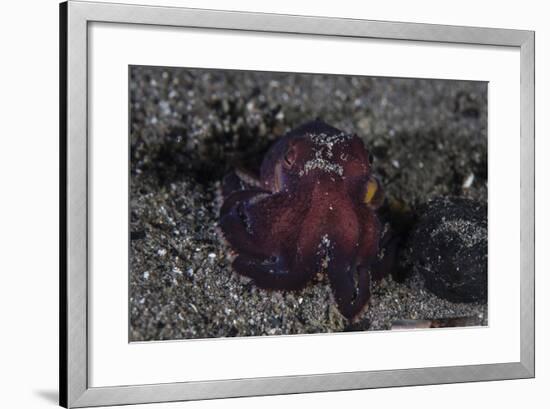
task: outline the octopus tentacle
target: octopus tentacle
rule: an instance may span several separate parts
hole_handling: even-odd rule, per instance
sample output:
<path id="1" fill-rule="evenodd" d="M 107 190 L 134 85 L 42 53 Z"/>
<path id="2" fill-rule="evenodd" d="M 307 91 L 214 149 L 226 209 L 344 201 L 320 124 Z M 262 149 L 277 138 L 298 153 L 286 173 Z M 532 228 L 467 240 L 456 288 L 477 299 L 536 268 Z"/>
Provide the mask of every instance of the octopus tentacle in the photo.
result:
<path id="1" fill-rule="evenodd" d="M 331 233 L 334 238 L 334 245 L 331 258 L 327 264 L 327 271 L 333 294 L 339 309 L 346 318 L 352 319 L 362 312 L 371 295 L 372 271 L 370 267 L 378 251 L 379 226 L 374 214 L 366 208 L 358 208 L 355 204 L 350 202 L 347 206 L 343 203 L 340 210 L 335 216 L 338 220 L 348 220 L 348 225 L 333 223 L 339 228 L 333 228 Z"/>
<path id="2" fill-rule="evenodd" d="M 315 272 L 315 264 L 314 255 L 301 254 L 300 262 L 296 262 L 296 251 L 300 228 L 306 209 L 295 204 L 296 197 L 286 192 L 271 195 L 261 190 L 247 190 L 233 193 L 228 197 L 221 210 L 220 225 L 227 239 L 239 255 L 233 262 L 233 268 L 239 273 L 253 279 L 257 285 L 263 288 L 296 290 L 304 286 Z"/>
<path id="3" fill-rule="evenodd" d="M 334 296 L 339 309 L 344 316 L 349 319 L 353 319 L 362 312 L 371 296 L 371 272 L 366 266 L 354 264 L 356 263 L 344 265 L 340 262 L 333 262 L 329 267 L 329 277 Z"/>
<path id="4" fill-rule="evenodd" d="M 251 278 L 258 287 L 266 289 L 279 290 L 287 290 L 294 291 L 303 288 L 311 279 L 314 273 L 312 269 L 293 270 L 289 269 L 288 260 L 282 256 L 277 257 L 273 256 L 262 258 L 254 257 L 247 254 L 242 254 L 237 257 L 233 263 L 233 267 L 236 271 L 245 276 Z"/>
<path id="5" fill-rule="evenodd" d="M 238 168 L 225 175 L 222 182 L 222 194 L 224 198 L 226 198 L 235 192 L 245 190 L 255 189 L 259 189 L 263 186 L 257 176 L 250 172 L 243 169 Z"/>

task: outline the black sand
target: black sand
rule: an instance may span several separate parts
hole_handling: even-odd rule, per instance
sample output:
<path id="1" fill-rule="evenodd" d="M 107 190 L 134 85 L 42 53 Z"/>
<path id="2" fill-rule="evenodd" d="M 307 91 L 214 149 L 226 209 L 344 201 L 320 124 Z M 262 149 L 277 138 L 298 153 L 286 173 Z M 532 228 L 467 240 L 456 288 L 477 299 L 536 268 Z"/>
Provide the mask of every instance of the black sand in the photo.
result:
<path id="1" fill-rule="evenodd" d="M 317 117 L 347 132 L 358 132 L 375 157 L 375 168 L 389 197 L 402 200 L 413 208 L 439 196 L 461 196 L 487 202 L 487 84 L 477 82 L 259 73 L 132 67 L 130 84 L 131 132 L 131 184 L 130 341 L 171 339 L 389 329 L 396 319 L 437 319 L 453 317 L 476 317 L 476 324 L 487 324 L 487 305 L 454 303 L 438 298 L 425 289 L 419 276 L 411 273 L 402 284 L 388 277 L 377 287 L 369 308 L 353 326 L 341 316 L 332 300 L 327 280 L 313 283 L 300 293 L 273 292 L 260 290 L 231 271 L 228 247 L 221 241 L 217 226 L 219 202 L 218 190 L 221 177 L 236 164 L 256 165 L 271 142 L 295 126 Z"/>

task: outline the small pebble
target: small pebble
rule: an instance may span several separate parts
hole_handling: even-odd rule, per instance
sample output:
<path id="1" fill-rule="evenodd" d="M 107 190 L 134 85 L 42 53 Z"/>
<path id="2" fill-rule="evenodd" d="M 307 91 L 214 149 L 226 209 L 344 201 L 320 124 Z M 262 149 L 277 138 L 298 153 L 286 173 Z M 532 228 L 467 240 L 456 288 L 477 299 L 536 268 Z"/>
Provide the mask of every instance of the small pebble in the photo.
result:
<path id="1" fill-rule="evenodd" d="M 470 173 L 464 180 L 462 187 L 464 189 L 469 189 L 472 185 L 474 181 L 475 177 L 473 173 Z"/>

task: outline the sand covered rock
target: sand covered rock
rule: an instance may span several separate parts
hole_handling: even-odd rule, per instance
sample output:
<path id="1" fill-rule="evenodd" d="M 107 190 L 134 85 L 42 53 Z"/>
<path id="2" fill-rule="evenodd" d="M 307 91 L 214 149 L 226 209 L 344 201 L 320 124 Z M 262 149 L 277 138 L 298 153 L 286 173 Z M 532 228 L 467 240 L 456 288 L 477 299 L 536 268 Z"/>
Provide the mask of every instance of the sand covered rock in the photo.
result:
<path id="1" fill-rule="evenodd" d="M 438 198 L 421 207 L 419 219 L 411 235 L 410 244 L 410 259 L 413 267 L 424 278 L 426 287 L 437 296 L 453 302 L 487 302 L 487 256 L 488 252 L 487 209 L 485 204 L 465 198 Z"/>

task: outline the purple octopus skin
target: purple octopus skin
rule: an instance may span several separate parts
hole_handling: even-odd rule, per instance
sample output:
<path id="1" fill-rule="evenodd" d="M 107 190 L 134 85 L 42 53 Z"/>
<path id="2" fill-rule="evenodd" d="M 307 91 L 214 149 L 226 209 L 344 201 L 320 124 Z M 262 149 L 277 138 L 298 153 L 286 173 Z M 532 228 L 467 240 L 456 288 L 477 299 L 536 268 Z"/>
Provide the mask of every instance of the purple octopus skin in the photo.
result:
<path id="1" fill-rule="evenodd" d="M 298 127 L 276 141 L 264 157 L 258 178 L 238 170 L 227 175 L 223 182 L 224 202 L 220 211 L 220 226 L 225 238 L 237 255 L 233 262 L 235 272 L 250 278 L 258 287 L 275 290 L 298 290 L 304 288 L 319 272 L 326 273 L 338 308 L 344 317 L 351 320 L 358 316 L 368 304 L 373 282 L 381 278 L 381 244 L 382 226 L 376 211 L 385 199 L 382 190 L 371 169 L 372 159 L 358 136 L 344 133 L 318 119 Z"/>

